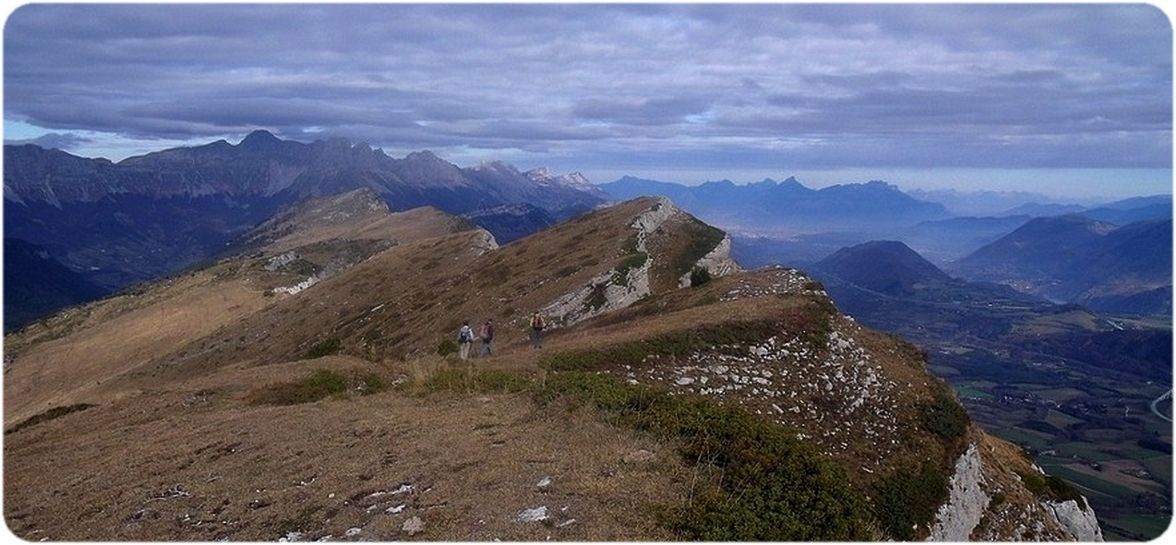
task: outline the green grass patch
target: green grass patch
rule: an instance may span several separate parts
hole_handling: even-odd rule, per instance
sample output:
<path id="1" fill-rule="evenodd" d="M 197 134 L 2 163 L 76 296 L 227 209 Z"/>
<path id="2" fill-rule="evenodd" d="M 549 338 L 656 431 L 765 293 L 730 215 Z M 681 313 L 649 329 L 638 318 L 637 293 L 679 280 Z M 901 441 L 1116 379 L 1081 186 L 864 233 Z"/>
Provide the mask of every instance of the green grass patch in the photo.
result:
<path id="1" fill-rule="evenodd" d="M 1076 485 L 1085 489 L 1111 497 L 1123 499 L 1130 499 L 1135 497 L 1138 493 L 1130 488 L 1114 483 L 1059 465 L 1043 465 L 1043 469 L 1056 478 L 1063 479 L 1072 485 Z"/>
<path id="2" fill-rule="evenodd" d="M 939 507 L 948 497 L 948 478 L 941 472 L 930 466 L 924 466 L 919 472 L 901 470 L 880 480 L 874 484 L 876 498 L 874 508 L 878 523 L 892 536 L 900 540 L 909 541 L 916 538 L 915 526 L 929 528 Z"/>
<path id="3" fill-rule="evenodd" d="M 505 371 L 492 369 L 476 369 L 472 367 L 443 369 L 429 377 L 424 384 L 424 390 L 431 392 L 448 391 L 453 392 L 476 393 L 514 393 L 526 391 L 531 388 L 532 381 L 523 376 Z"/>
<path id="4" fill-rule="evenodd" d="M 575 405 L 587 405 L 599 410 L 610 423 L 679 440 L 683 460 L 716 470 L 722 477 L 697 486 L 690 503 L 669 513 L 666 523 L 681 539 L 715 541 L 766 541 L 863 540 L 869 538 L 868 513 L 862 496 L 850 486 L 843 470 L 828 461 L 810 445 L 800 442 L 783 427 L 735 408 L 727 408 L 699 398 L 676 396 L 648 387 L 626 384 L 611 376 L 580 372 L 560 373 L 549 379 L 540 396 L 543 401 L 569 400 Z"/>
<path id="5" fill-rule="evenodd" d="M 735 355 L 746 355 L 749 351 L 744 345 L 762 340 L 780 332 L 782 327 L 774 321 L 745 321 L 728 323 L 669 333 L 645 339 L 623 343 L 602 348 L 565 351 L 556 353 L 543 359 L 541 364 L 548 369 L 559 371 L 599 369 L 609 365 L 640 365 L 645 357 L 653 355 L 681 356 L 700 351 L 715 349 L 725 350 Z"/>
<path id="6" fill-rule="evenodd" d="M 33 426 L 65 416 L 69 414 L 86 410 L 98 405 L 84 403 L 55 407 L 21 421 L 5 432 L 5 434 L 14 433 Z"/>
<path id="7" fill-rule="evenodd" d="M 247 397 L 247 402 L 253 405 L 290 405 L 313 402 L 332 396 L 340 396 L 346 393 L 348 386 L 347 378 L 335 371 L 320 369 L 299 381 L 274 384 L 252 391 Z"/>
<path id="8" fill-rule="evenodd" d="M 336 337 L 331 337 L 315 343 L 311 347 L 307 352 L 304 359 L 313 359 L 337 353 L 341 350 L 341 340 Z"/>

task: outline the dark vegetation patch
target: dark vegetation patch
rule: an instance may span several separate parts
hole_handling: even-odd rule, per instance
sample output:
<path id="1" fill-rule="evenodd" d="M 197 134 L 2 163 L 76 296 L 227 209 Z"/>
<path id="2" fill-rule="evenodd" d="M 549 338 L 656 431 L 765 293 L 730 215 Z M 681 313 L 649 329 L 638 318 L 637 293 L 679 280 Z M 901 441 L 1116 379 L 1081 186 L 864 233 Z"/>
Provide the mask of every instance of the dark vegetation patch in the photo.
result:
<path id="1" fill-rule="evenodd" d="M 708 254 L 721 242 L 725 235 L 723 231 L 697 220 L 686 223 L 682 228 L 688 238 L 688 242 L 680 254 L 673 260 L 672 267 L 676 277 L 680 277 L 690 271 L 698 261 Z"/>
<path id="2" fill-rule="evenodd" d="M 1067 482 L 1060 478 L 1052 475 L 1043 475 L 1034 471 L 1016 471 L 1017 475 L 1021 477 L 1022 483 L 1029 491 L 1039 497 L 1061 502 L 1074 500 L 1084 511 L 1086 507 L 1080 492 Z"/>
<path id="3" fill-rule="evenodd" d="M 337 353 L 341 350 L 341 340 L 336 337 L 331 337 L 313 344 L 305 355 L 304 359 L 313 359 Z"/>
<path id="4" fill-rule="evenodd" d="M 946 441 L 952 441 L 963 436 L 970 421 L 969 415 L 962 405 L 950 396 L 946 388 L 937 388 L 934 399 L 929 403 L 925 403 L 920 406 L 922 414 L 924 427 Z"/>
<path id="5" fill-rule="evenodd" d="M 292 405 L 317 401 L 330 396 L 342 396 L 348 390 L 348 381 L 346 377 L 335 371 L 321 369 L 298 381 L 273 384 L 251 391 L 247 396 L 247 403 L 254 405 Z"/>
<path id="6" fill-rule="evenodd" d="M 842 469 L 830 463 L 810 446 L 797 440 L 787 429 L 739 409 L 723 407 L 700 398 L 670 395 L 662 390 L 627 384 L 609 376 L 580 372 L 555 374 L 540 392 L 540 399 L 547 404 L 561 399 L 573 404 L 595 407 L 612 424 L 644 431 L 679 441 L 682 459 L 720 476 L 698 485 L 689 503 L 667 513 L 666 523 L 681 539 L 715 541 L 765 541 L 863 540 L 869 537 L 867 512 L 862 496 L 851 487 Z"/>
<path id="7" fill-rule="evenodd" d="M 915 526 L 928 529 L 940 505 L 946 500 L 948 493 L 948 478 L 940 471 L 930 466 L 924 466 L 918 473 L 903 469 L 874 483 L 875 497 L 874 511 L 878 522 L 889 535 L 900 540 L 910 541 L 916 539 Z"/>
<path id="8" fill-rule="evenodd" d="M 696 287 L 701 286 L 711 281 L 712 277 L 709 270 L 707 268 L 695 266 L 691 271 L 690 278 L 690 287 Z"/>
<path id="9" fill-rule="evenodd" d="M 436 351 L 438 355 L 445 356 L 459 352 L 458 351 L 458 347 L 456 342 L 451 339 L 444 339 L 438 345 Z"/>
<path id="10" fill-rule="evenodd" d="M 49 421 L 77 412 L 83 411 L 98 405 L 84 403 L 55 407 L 21 421 L 5 432 L 6 435 L 12 433 Z"/>

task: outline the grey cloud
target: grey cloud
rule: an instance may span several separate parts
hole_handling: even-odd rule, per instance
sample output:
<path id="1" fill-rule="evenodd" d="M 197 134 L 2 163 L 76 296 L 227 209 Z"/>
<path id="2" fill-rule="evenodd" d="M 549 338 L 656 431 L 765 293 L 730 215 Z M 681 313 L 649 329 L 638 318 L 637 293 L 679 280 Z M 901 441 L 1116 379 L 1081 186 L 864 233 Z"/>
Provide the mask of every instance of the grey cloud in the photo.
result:
<path id="1" fill-rule="evenodd" d="M 654 5 L 29 5 L 15 11 L 5 28 L 5 117 L 56 131 L 91 130 L 133 138 L 219 138 L 262 126 L 289 137 L 341 136 L 399 149 L 442 147 L 533 151 L 594 160 L 623 161 L 623 153 L 720 164 L 789 161 L 848 165 L 907 162 L 1045 166 L 1171 165 L 1171 31 L 1164 16 L 1148 6 Z"/>
<path id="2" fill-rule="evenodd" d="M 70 133 L 48 133 L 41 136 L 30 139 L 25 139 L 5 140 L 6 144 L 20 145 L 25 144 L 33 144 L 45 148 L 53 148 L 67 151 L 75 148 L 83 144 L 92 142 L 92 139 L 74 134 Z"/>

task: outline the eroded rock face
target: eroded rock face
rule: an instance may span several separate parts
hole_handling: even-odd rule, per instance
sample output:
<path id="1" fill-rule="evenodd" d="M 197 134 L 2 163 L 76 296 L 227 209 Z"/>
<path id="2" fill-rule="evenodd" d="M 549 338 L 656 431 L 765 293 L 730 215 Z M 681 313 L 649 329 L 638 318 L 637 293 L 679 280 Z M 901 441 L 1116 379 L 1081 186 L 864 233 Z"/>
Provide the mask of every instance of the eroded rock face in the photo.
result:
<path id="1" fill-rule="evenodd" d="M 650 271 L 655 256 L 649 255 L 646 243 L 650 235 L 674 215 L 683 213 L 667 199 L 661 198 L 645 212 L 639 215 L 629 226 L 635 230 L 637 251 L 647 256 L 640 266 L 630 268 L 623 272 L 613 269 L 595 276 L 586 284 L 580 288 L 564 295 L 542 308 L 540 312 L 549 318 L 554 327 L 569 326 L 602 313 L 626 307 L 651 294 Z"/>
<path id="2" fill-rule="evenodd" d="M 714 277 L 724 276 L 742 270 L 739 266 L 731 257 L 731 251 L 732 241 L 730 235 L 725 235 L 717 246 L 697 262 L 693 266 L 705 269 Z M 691 272 L 687 272 L 679 278 L 679 287 L 690 287 Z"/>
<path id="3" fill-rule="evenodd" d="M 928 541 L 967 541 L 974 530 L 979 524 L 989 503 L 989 498 L 982 488 L 984 481 L 980 456 L 975 444 L 970 444 L 968 450 L 957 460 L 951 481 L 949 498 L 939 509 Z"/>
<path id="4" fill-rule="evenodd" d="M 1093 511 L 1084 497 L 1082 497 L 1084 506 L 1079 506 L 1076 500 L 1070 500 L 1062 502 L 1055 502 L 1049 501 L 1043 502 L 1048 512 L 1056 518 L 1060 525 L 1068 530 L 1076 541 L 1105 541 Z"/>

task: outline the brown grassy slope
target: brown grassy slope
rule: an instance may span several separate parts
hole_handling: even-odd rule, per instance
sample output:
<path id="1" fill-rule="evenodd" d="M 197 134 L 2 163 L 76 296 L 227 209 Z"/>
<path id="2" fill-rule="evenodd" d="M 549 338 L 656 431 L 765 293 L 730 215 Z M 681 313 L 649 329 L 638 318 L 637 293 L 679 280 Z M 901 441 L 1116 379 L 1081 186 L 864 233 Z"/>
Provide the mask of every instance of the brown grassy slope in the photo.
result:
<path id="1" fill-rule="evenodd" d="M 439 342 L 453 339 L 462 321 L 469 320 L 476 326 L 486 319 L 496 320 L 500 347 L 524 341 L 530 312 L 586 283 L 593 276 L 613 268 L 625 253 L 624 246 L 634 231 L 628 225 L 655 200 L 641 199 L 592 213 L 490 252 L 486 249 L 483 231 L 466 232 L 399 245 L 293 296 L 285 297 L 268 309 L 181 348 L 138 375 L 149 383 L 163 376 L 189 376 L 232 361 L 277 362 L 303 356 L 313 344 L 335 337 L 341 341 L 342 352 L 374 361 L 395 360 L 435 352 Z"/>
<path id="2" fill-rule="evenodd" d="M 5 516 L 11 530 L 28 540 L 274 540 L 296 530 L 313 539 L 330 534 L 340 539 L 349 528 L 362 528 L 361 539 L 406 540 L 400 526 L 410 517 L 421 517 L 426 527 L 415 539 L 482 540 L 625 540 L 669 538 L 656 524 L 657 505 L 678 504 L 689 491 L 690 474 L 668 447 L 638 434 L 608 427 L 585 413 L 535 405 L 527 394 L 458 395 L 442 392 L 419 397 L 393 392 L 289 406 L 251 406 L 244 402 L 249 390 L 325 368 L 343 372 L 373 370 L 371 363 L 340 357 L 248 368 L 230 366 L 190 382 L 151 390 L 9 434 L 5 442 Z M 546 505 L 552 518 L 547 524 L 512 522 L 518 511 Z M 653 461 L 626 464 L 621 458 L 640 448 L 657 453 Z M 412 493 L 375 495 L 392 491 L 411 483 Z M 546 476 L 554 482 L 546 492 L 535 485 Z M 400 514 L 385 510 L 405 504 Z"/>
<path id="3" fill-rule="evenodd" d="M 347 220 L 330 224 L 330 241 L 300 233 L 317 223 L 297 215 L 286 216 L 285 226 L 303 226 L 285 230 L 278 247 L 258 246 L 253 256 L 227 259 L 206 268 L 143 285 L 113 297 L 66 310 L 5 337 L 5 353 L 16 358 L 5 370 L 5 425 L 50 408 L 80 402 L 97 402 L 120 395 L 127 385 L 109 383 L 115 377 L 172 352 L 274 304 L 280 298 L 268 297 L 268 290 L 304 281 L 309 271 L 266 271 L 268 257 L 286 250 L 295 242 L 307 243 L 295 248 L 306 267 L 338 266 L 354 262 L 395 243 L 431 237 L 469 227 L 454 218 L 427 207 L 393 214 L 386 211 L 351 217 Z M 326 213 L 321 207 L 312 209 L 319 214 Z"/>
<path id="4" fill-rule="evenodd" d="M 475 228 L 467 222 L 431 207 L 422 207 L 398 213 L 392 213 L 382 199 L 370 189 L 360 189 L 349 192 L 305 201 L 263 223 L 243 238 L 243 246 L 261 248 L 269 256 L 320 242 L 335 240 L 419 240 Z"/>

